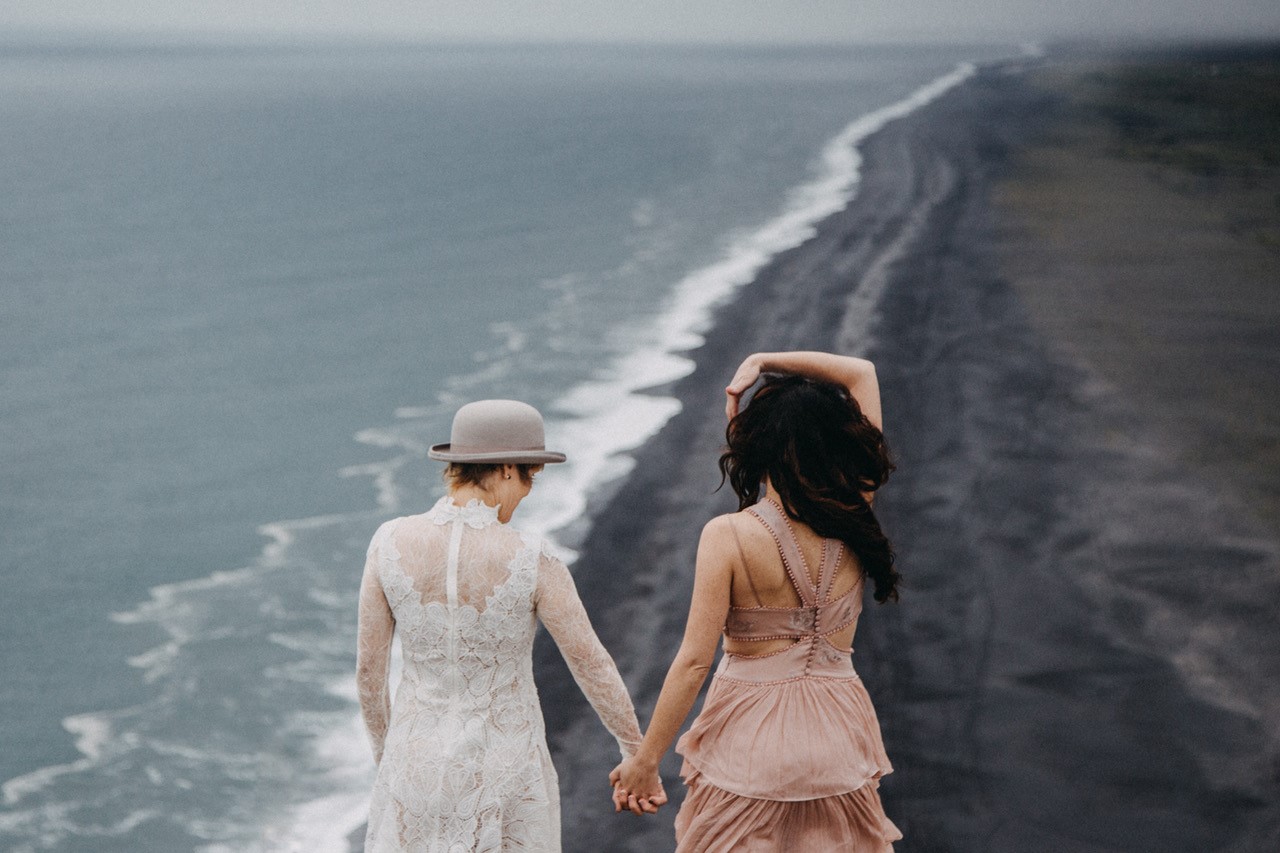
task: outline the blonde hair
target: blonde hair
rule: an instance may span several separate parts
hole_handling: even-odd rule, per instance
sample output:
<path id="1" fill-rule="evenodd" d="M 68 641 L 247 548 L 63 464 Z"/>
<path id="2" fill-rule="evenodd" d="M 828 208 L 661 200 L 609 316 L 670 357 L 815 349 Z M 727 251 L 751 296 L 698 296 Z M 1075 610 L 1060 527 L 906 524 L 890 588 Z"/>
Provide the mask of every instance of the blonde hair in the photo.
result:
<path id="1" fill-rule="evenodd" d="M 443 477 L 450 487 L 456 488 L 466 485 L 482 486 L 484 481 L 491 475 L 502 470 L 504 463 L 469 463 L 453 462 L 448 464 L 443 473 Z M 532 483 L 534 474 L 543 469 L 543 464 L 517 463 L 515 466 L 522 482 L 526 484 Z"/>

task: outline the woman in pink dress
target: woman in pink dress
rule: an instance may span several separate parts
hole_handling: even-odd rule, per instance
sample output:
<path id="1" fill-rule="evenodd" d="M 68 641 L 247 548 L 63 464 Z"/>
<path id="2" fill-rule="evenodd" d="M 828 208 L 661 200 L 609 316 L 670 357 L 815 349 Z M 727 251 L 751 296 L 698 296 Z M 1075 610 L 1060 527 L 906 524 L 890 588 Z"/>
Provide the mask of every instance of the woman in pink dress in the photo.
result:
<path id="1" fill-rule="evenodd" d="M 849 658 L 866 578 L 872 581 L 876 601 L 896 600 L 898 576 L 890 547 L 871 508 L 872 497 L 893 469 L 882 436 L 878 383 L 870 361 L 822 353 L 753 354 L 742 363 L 727 389 L 728 445 L 719 466 L 740 500 L 740 512 L 713 518 L 702 531 L 687 633 L 666 678 L 651 724 L 638 751 L 614 769 L 615 801 L 641 814 L 665 800 L 656 768 L 697 698 L 723 634 L 724 653 L 700 715 L 678 744 L 687 794 L 676 819 L 677 853 L 889 851 L 901 835 L 883 811 L 877 781 L 891 770 L 871 702 Z M 739 400 L 765 373 L 770 375 L 739 414 Z"/>

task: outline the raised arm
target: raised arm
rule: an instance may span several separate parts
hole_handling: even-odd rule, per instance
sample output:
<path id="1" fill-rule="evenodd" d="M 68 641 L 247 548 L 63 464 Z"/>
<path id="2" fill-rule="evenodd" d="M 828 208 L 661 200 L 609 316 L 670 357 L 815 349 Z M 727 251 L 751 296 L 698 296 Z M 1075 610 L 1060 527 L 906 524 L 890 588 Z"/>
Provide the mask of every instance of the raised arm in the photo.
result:
<path id="1" fill-rule="evenodd" d="M 731 420 L 737 413 L 741 396 L 754 385 L 762 373 L 793 374 L 841 385 L 847 388 L 869 421 L 879 429 L 883 429 L 879 386 L 874 366 L 871 362 L 864 359 L 821 352 L 797 351 L 773 353 L 758 353 L 748 356 L 738 368 L 726 389 L 726 414 Z"/>
<path id="2" fill-rule="evenodd" d="M 389 669 L 395 620 L 378 578 L 379 544 L 383 530 L 375 534 L 368 550 L 359 596 L 357 663 L 357 687 L 360 706 L 375 761 L 380 763 L 390 719 Z"/>
<path id="3" fill-rule="evenodd" d="M 632 795 L 627 805 L 634 811 L 638 811 L 637 803 L 659 796 L 665 798 L 658 775 L 658 766 L 690 711 L 710 670 L 729 610 L 733 561 L 736 553 L 729 516 L 719 516 L 704 526 L 697 553 L 694 587 L 684 638 L 666 677 L 651 721 L 639 750 L 615 769 L 609 778 Z"/>
<path id="4" fill-rule="evenodd" d="M 579 686 L 606 727 L 616 740 L 623 757 L 631 755 L 639 745 L 641 736 L 633 704 L 614 662 L 597 637 L 568 570 L 559 559 L 544 553 L 540 559 L 535 602 L 537 615 L 552 636 Z"/>

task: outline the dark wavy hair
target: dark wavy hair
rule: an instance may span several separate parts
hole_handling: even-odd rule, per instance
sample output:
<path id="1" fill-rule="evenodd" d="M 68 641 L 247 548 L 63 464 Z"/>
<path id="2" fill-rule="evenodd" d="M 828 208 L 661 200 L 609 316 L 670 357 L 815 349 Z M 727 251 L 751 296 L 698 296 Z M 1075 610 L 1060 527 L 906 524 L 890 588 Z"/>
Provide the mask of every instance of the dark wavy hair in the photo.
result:
<path id="1" fill-rule="evenodd" d="M 809 526 L 822 537 L 840 539 L 856 556 L 865 575 L 874 582 L 874 597 L 879 603 L 898 599 L 899 574 L 894 567 L 894 552 L 865 496 L 882 486 L 895 468 L 881 431 L 864 416 L 856 400 L 841 386 L 793 375 L 768 376 L 746 406 L 730 422 L 726 431 L 727 448 L 718 461 L 723 483 L 727 480 L 738 497 L 740 510 L 757 503 L 766 475 L 776 490 L 788 516 Z"/>

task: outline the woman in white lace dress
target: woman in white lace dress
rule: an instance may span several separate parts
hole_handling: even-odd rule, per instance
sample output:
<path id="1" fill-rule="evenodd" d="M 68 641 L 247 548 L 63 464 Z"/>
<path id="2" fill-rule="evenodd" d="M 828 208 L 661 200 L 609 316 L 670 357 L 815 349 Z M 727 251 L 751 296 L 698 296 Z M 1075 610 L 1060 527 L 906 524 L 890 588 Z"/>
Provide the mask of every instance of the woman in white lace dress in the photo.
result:
<path id="1" fill-rule="evenodd" d="M 560 851 L 558 783 L 546 744 L 543 720 L 533 679 L 531 651 L 538 619 L 548 628 L 582 690 L 617 741 L 623 757 L 632 754 L 642 739 L 631 702 L 613 661 L 595 635 L 566 566 L 536 536 L 520 533 L 507 524 L 544 463 L 564 461 L 564 455 L 544 450 L 542 419 L 534 408 L 514 401 L 482 401 L 464 406 L 455 416 L 450 444 L 433 446 L 430 456 L 448 462 L 449 494 L 424 514 L 395 519 L 382 525 L 371 539 L 359 604 L 358 686 L 362 712 L 378 767 L 366 839 L 366 852 Z M 389 696 L 388 676 L 392 636 L 399 631 L 404 671 L 393 702 Z"/>

